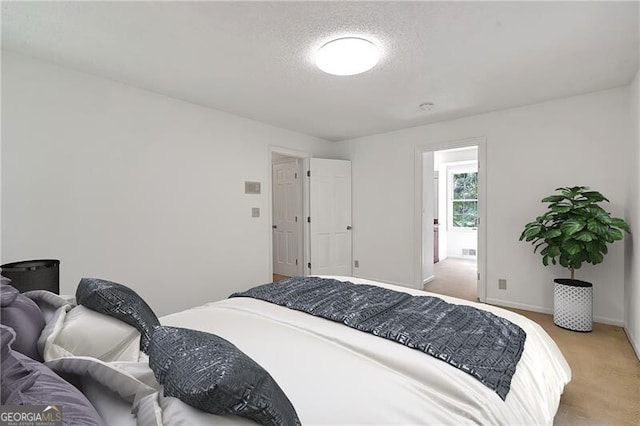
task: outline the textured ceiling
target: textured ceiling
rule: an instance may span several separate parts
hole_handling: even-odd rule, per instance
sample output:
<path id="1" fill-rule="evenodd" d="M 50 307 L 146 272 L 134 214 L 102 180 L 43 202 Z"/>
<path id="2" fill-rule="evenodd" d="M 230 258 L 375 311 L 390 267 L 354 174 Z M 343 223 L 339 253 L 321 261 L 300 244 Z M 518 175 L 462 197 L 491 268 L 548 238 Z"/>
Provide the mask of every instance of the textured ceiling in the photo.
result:
<path id="1" fill-rule="evenodd" d="M 638 3 L 629 2 L 192 2 L 2 2 L 2 44 L 4 48 L 163 94 L 329 140 L 346 139 L 629 84 L 638 69 Z M 381 47 L 384 53 L 377 67 L 363 74 L 346 78 L 324 74 L 313 65 L 314 51 L 328 40 L 347 35 L 365 36 Z M 424 101 L 436 104 L 428 113 L 417 106 Z"/>

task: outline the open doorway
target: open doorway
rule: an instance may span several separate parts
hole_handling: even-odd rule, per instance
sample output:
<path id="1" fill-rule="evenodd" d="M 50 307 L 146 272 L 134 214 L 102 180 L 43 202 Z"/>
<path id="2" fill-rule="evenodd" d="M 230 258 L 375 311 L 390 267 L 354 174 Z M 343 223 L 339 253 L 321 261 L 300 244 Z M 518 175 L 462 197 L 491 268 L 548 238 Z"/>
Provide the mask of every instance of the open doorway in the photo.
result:
<path id="1" fill-rule="evenodd" d="M 273 148 L 270 154 L 270 186 L 271 224 L 271 260 L 273 281 L 278 281 L 290 277 L 304 275 L 305 253 L 305 244 L 306 240 L 304 227 L 306 190 L 304 180 L 305 164 L 308 160 L 306 154 L 293 151 Z"/>
<path id="2" fill-rule="evenodd" d="M 477 146 L 471 146 L 437 151 L 423 154 L 433 163 L 434 211 L 434 236 L 433 240 L 434 259 L 433 274 L 424 285 L 424 289 L 431 292 L 441 293 L 469 300 L 477 300 L 477 248 L 478 208 L 478 182 L 477 178 L 478 164 Z M 430 185 L 429 177 L 425 175 L 425 185 Z"/>
<path id="3" fill-rule="evenodd" d="M 270 147 L 269 156 L 269 172 L 270 252 L 271 273 L 274 281 L 293 276 L 318 275 L 352 275 L 351 207 L 351 161 L 316 158 L 310 158 L 309 154 L 283 148 Z"/>
<path id="4" fill-rule="evenodd" d="M 417 165 L 420 169 L 417 193 L 421 210 L 420 221 L 421 237 L 420 280 L 421 287 L 428 291 L 474 301 L 484 301 L 486 294 L 484 283 L 484 225 L 482 218 L 485 208 L 484 171 L 481 166 L 485 156 L 484 138 L 477 138 L 421 147 L 416 151 Z"/>

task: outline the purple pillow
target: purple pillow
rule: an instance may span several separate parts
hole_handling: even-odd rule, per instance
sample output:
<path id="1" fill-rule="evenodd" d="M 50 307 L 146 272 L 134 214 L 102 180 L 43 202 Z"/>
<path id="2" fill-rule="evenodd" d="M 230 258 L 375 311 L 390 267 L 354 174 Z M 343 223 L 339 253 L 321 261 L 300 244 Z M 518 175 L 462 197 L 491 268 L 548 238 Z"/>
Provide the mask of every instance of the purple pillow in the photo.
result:
<path id="1" fill-rule="evenodd" d="M 42 360 L 37 348 L 37 341 L 45 325 L 45 321 L 43 313 L 34 301 L 23 295 L 13 287 L 9 285 L 0 285 L 0 308 L 3 312 L 0 316 L 0 323 L 11 328 L 15 331 L 16 337 L 12 345 L 13 350 L 28 356 L 33 359 L 38 361 Z"/>
<path id="2" fill-rule="evenodd" d="M 95 409 L 83 394 L 76 388 L 43 364 L 11 349 L 11 345 L 16 335 L 11 328 L 0 325 L 1 352 L 3 356 L 0 375 L 2 386 L 0 390 L 1 396 L 1 404 L 6 405 L 54 405 L 61 410 L 63 425 L 76 425 L 101 426 L 105 424 Z"/>

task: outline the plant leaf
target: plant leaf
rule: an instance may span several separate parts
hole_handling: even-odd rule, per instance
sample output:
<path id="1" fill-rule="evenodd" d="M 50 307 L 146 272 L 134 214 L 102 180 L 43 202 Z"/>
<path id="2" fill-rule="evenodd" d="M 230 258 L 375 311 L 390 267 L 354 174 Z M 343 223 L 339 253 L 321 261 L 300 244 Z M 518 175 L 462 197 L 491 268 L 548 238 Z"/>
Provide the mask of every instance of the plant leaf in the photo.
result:
<path id="1" fill-rule="evenodd" d="M 572 210 L 572 206 L 568 204 L 556 204 L 550 206 L 551 210 L 560 213 L 566 213 Z"/>
<path id="2" fill-rule="evenodd" d="M 585 244 L 585 249 L 590 253 L 598 252 L 600 251 L 599 244 L 598 244 L 594 242 L 589 242 Z"/>
<path id="3" fill-rule="evenodd" d="M 560 255 L 562 253 L 561 252 L 560 248 L 556 245 L 548 245 L 539 253 L 543 255 L 543 256 L 547 256 L 553 258 Z"/>
<path id="4" fill-rule="evenodd" d="M 607 233 L 608 227 L 600 222 L 596 220 L 590 218 L 587 222 L 587 229 L 592 232 L 598 235 L 604 235 Z"/>
<path id="5" fill-rule="evenodd" d="M 526 238 L 529 238 L 534 237 L 539 234 L 542 230 L 543 229 L 543 225 L 536 222 L 533 222 L 527 225 L 526 225 L 525 229 L 522 235 Z"/>
<path id="6" fill-rule="evenodd" d="M 568 268 L 570 264 L 568 256 L 562 255 L 559 257 L 559 262 L 561 266 L 566 267 Z"/>
<path id="7" fill-rule="evenodd" d="M 615 227 L 619 228 L 629 233 L 631 232 L 629 224 L 624 220 L 620 218 L 611 218 L 611 225 Z"/>
<path id="8" fill-rule="evenodd" d="M 568 255 L 573 256 L 577 254 L 581 251 L 582 247 L 581 244 L 573 240 L 568 240 L 563 246 L 562 248 Z"/>
<path id="9" fill-rule="evenodd" d="M 599 253 L 593 253 L 593 254 L 591 257 L 591 261 L 590 263 L 594 265 L 603 262 L 604 258 L 603 254 Z"/>
<path id="10" fill-rule="evenodd" d="M 590 201 L 593 202 L 609 201 L 607 198 L 603 196 L 600 192 L 596 191 L 586 191 L 581 194 L 581 195 L 586 198 Z"/>
<path id="11" fill-rule="evenodd" d="M 590 203 L 591 205 L 591 201 L 584 199 L 586 200 L 577 200 L 573 202 L 574 210 L 575 211 L 580 211 L 577 209 L 588 206 Z"/>
<path id="12" fill-rule="evenodd" d="M 553 196 L 549 196 L 542 199 L 541 202 L 549 202 L 553 203 L 561 201 L 566 199 L 566 197 L 561 195 L 551 195 Z"/>
<path id="13" fill-rule="evenodd" d="M 614 228 L 610 228 L 608 231 L 608 236 L 614 241 L 623 239 L 623 232 L 618 229 Z"/>
<path id="14" fill-rule="evenodd" d="M 548 229 L 545 234 L 544 237 L 550 239 L 558 237 L 562 235 L 562 231 L 561 230 L 556 228 L 557 229 Z"/>
<path id="15" fill-rule="evenodd" d="M 588 231 L 581 231 L 573 236 L 573 238 L 580 241 L 589 242 L 593 240 L 596 236 L 592 233 Z"/>
<path id="16" fill-rule="evenodd" d="M 567 236 L 570 236 L 578 232 L 583 229 L 585 225 L 584 221 L 582 221 L 575 219 L 569 219 L 560 224 L 560 228 L 563 234 Z"/>
<path id="17" fill-rule="evenodd" d="M 605 211 L 601 209 L 597 211 L 596 211 L 594 215 L 595 219 L 606 225 L 610 225 L 612 222 L 612 220 L 609 214 Z"/>

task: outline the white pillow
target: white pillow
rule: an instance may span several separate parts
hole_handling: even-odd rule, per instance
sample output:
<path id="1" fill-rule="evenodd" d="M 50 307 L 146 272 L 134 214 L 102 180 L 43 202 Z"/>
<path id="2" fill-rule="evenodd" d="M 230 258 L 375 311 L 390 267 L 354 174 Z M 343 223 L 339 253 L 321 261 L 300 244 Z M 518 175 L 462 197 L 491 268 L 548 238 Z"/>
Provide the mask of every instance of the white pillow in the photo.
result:
<path id="1" fill-rule="evenodd" d="M 42 332 L 46 335 L 42 351 L 43 358 L 46 362 L 61 357 L 76 356 L 86 356 L 93 357 L 106 362 L 117 361 L 138 361 L 140 350 L 140 333 L 133 327 L 112 317 L 98 313 L 80 305 L 72 308 L 61 306 Z"/>

